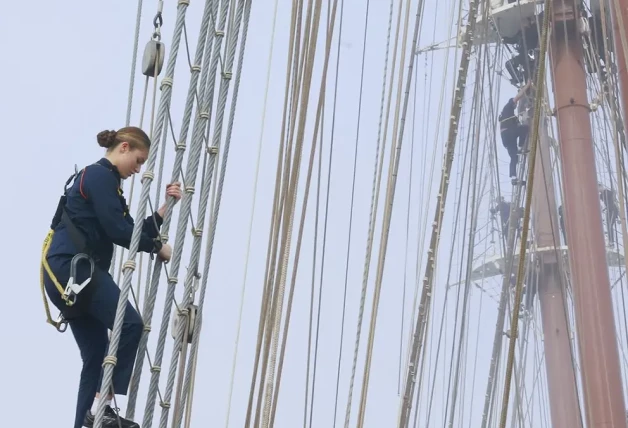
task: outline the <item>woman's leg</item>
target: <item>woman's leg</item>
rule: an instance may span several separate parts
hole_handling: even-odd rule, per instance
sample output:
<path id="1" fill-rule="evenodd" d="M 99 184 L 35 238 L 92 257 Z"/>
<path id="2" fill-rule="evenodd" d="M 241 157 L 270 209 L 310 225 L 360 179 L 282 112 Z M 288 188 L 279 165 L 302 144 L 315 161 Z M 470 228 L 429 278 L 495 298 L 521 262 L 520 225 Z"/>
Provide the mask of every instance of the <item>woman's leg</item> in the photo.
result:
<path id="1" fill-rule="evenodd" d="M 143 323 L 141 317 L 132 305 L 127 302 L 117 354 L 117 362 L 114 368 L 113 377 L 113 386 L 115 394 L 126 395 L 127 393 L 143 328 Z M 99 285 L 93 292 L 86 312 L 99 321 L 109 330 L 113 330 L 120 290 L 108 273 L 100 270 L 95 270 L 93 279 Z"/>
<path id="2" fill-rule="evenodd" d="M 510 157 L 509 174 L 510 178 L 517 178 L 516 170 L 518 159 L 517 139 L 519 134 L 517 130 L 513 128 L 501 131 L 501 137 L 503 145 L 506 149 Z"/>
<path id="3" fill-rule="evenodd" d="M 516 179 L 517 175 L 518 152 L 517 148 L 516 141 L 513 141 L 507 148 L 508 153 L 510 157 L 509 174 L 510 178 Z"/>
<path id="4" fill-rule="evenodd" d="M 528 150 L 529 146 L 528 141 L 529 132 L 529 128 L 527 124 L 520 124 L 517 129 L 518 139 L 518 145 L 520 149 L 524 150 Z"/>
<path id="5" fill-rule="evenodd" d="M 67 307 L 47 274 L 44 276 L 46 291 L 52 303 L 62 312 L 69 323 L 81 352 L 84 363 L 77 406 L 76 426 L 81 427 L 84 421 L 78 414 L 84 415 L 91 406 L 95 395 L 99 390 L 102 377 L 102 364 L 108 344 L 107 330 L 113 328 L 120 290 L 108 273 L 96 268 L 89 284 L 78 296 L 76 305 L 71 308 Z M 141 318 L 135 309 L 128 303 L 127 304 L 117 355 L 117 363 L 114 368 L 113 385 L 116 394 L 126 395 L 143 327 Z M 69 278 L 70 257 L 49 259 L 50 266 L 61 284 L 66 285 Z M 84 263 L 78 266 L 77 280 L 82 283 L 89 274 Z M 93 392 L 88 393 L 91 387 L 90 377 L 96 370 L 94 366 L 98 368 Z M 92 334 L 103 342 L 96 347 L 95 341 L 81 340 L 85 336 L 89 338 Z M 123 427 L 135 426 L 123 422 Z M 87 379 L 83 379 L 86 372 Z M 92 360 L 98 360 L 95 364 Z"/>
<path id="6" fill-rule="evenodd" d="M 105 355 L 108 342 L 107 328 L 99 321 L 88 316 L 84 316 L 73 320 L 68 323 L 78 345 L 83 363 L 79 386 L 74 428 L 81 428 L 84 424 L 86 413 L 92 406 L 95 395 L 99 387 L 101 377 L 102 363 Z"/>
<path id="7" fill-rule="evenodd" d="M 103 323 L 89 315 L 86 310 L 89 306 L 89 301 L 93 290 L 99 286 L 94 280 L 77 297 L 76 304 L 69 308 L 62 299 L 61 295 L 46 272 L 44 276 L 44 282 L 47 293 L 51 301 L 64 316 L 68 323 L 79 349 L 83 365 L 80 377 L 74 427 L 79 428 L 83 427 L 87 413 L 92 405 L 100 383 L 102 368 L 102 364 L 108 344 L 107 328 Z M 60 285 L 64 288 L 69 279 L 71 256 L 55 257 L 48 260 L 51 269 Z M 85 264 L 79 264 L 76 281 L 83 282 L 88 278 L 89 272 Z"/>

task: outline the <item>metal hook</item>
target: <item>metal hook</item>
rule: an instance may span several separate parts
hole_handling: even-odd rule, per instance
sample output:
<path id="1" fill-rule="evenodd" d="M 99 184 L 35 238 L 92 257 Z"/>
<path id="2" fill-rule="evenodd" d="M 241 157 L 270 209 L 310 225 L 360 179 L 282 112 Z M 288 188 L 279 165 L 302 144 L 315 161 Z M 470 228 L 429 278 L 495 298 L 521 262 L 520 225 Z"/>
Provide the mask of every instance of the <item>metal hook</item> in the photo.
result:
<path id="1" fill-rule="evenodd" d="M 67 330 L 68 324 L 67 319 L 66 321 L 61 313 L 55 322 L 55 328 L 56 328 L 58 332 L 63 333 Z"/>
<path id="2" fill-rule="evenodd" d="M 70 277 L 63 295 L 63 298 L 68 306 L 73 306 L 76 302 L 77 296 L 91 281 L 94 271 L 94 263 L 91 257 L 83 253 L 78 253 L 73 258 L 71 262 L 70 273 Z M 77 272 L 77 265 L 81 260 L 85 260 L 89 262 L 90 266 L 90 275 L 83 283 L 79 284 L 75 283 L 75 280 Z"/>

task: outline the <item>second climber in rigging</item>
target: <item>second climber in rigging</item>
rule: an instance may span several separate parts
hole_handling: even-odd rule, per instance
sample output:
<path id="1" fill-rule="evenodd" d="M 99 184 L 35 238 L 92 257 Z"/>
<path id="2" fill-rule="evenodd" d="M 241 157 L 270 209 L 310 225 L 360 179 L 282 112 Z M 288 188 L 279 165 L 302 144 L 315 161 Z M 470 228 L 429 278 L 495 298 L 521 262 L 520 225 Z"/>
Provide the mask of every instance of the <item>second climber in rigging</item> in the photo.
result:
<path id="1" fill-rule="evenodd" d="M 565 224 L 564 217 L 564 212 L 563 205 L 560 205 L 558 208 L 559 223 L 559 227 L 562 234 L 565 245 L 567 245 L 567 240 Z"/>
<path id="2" fill-rule="evenodd" d="M 128 249 L 132 239 L 134 224 L 121 188 L 121 181 L 139 172 L 149 153 L 150 139 L 140 128 L 127 127 L 116 131 L 103 131 L 97 135 L 98 144 L 106 149 L 106 156 L 72 176 L 66 184 L 67 190 L 60 200 L 42 258 L 43 282 L 47 295 L 69 325 L 79 349 L 83 365 L 81 373 L 76 410 L 74 428 L 93 427 L 98 401 L 106 401 L 102 428 L 139 428 L 139 424 L 121 417 L 110 405 L 115 394 L 126 395 L 143 329 L 142 319 L 134 307 L 128 302 L 125 311 L 110 391 L 100 391 L 103 362 L 108 346 L 108 330 L 113 330 L 120 290 L 108 271 L 112 263 L 114 244 Z M 159 240 L 159 232 L 166 209 L 166 204 L 143 221 L 138 251 L 155 254 L 164 261 L 169 261 L 172 253 L 171 246 Z M 171 183 L 166 188 L 166 195 L 176 202 L 182 198 L 180 183 Z M 67 188 L 73 178 L 73 184 Z"/>
<path id="3" fill-rule="evenodd" d="M 619 209 L 617 205 L 614 190 L 607 188 L 601 183 L 598 186 L 600 200 L 604 203 L 607 229 L 607 233 L 609 240 L 609 245 L 614 247 L 615 237 L 615 228 L 619 215 Z"/>
<path id="4" fill-rule="evenodd" d="M 521 124 L 515 112 L 518 102 L 524 97 L 526 92 L 530 86 L 530 81 L 524 85 L 514 98 L 510 98 L 502 110 L 499 116 L 499 121 L 501 137 L 503 146 L 507 149 L 508 154 L 510 158 L 509 175 L 512 181 L 513 185 L 518 184 L 517 175 L 517 171 L 518 155 L 524 152 L 526 147 L 526 142 L 528 135 L 528 124 Z"/>
<path id="5" fill-rule="evenodd" d="M 490 208 L 489 213 L 494 216 L 499 213 L 502 225 L 502 235 L 504 239 L 508 239 L 510 214 L 511 203 L 506 201 L 504 197 L 501 195 L 495 207 Z M 523 208 L 519 206 L 513 214 L 515 223 L 516 233 L 516 237 L 519 238 L 520 236 L 520 224 L 523 217 Z"/>
<path id="6" fill-rule="evenodd" d="M 506 45 L 514 45 L 515 53 L 505 64 L 505 68 L 510 77 L 510 83 L 517 87 L 534 77 L 534 72 L 537 66 L 539 45 L 539 35 L 536 23 L 536 19 L 529 18 L 527 23 L 522 23 L 522 29 L 514 36 L 501 38 Z M 541 15 L 538 22 L 543 22 L 542 15 Z"/>

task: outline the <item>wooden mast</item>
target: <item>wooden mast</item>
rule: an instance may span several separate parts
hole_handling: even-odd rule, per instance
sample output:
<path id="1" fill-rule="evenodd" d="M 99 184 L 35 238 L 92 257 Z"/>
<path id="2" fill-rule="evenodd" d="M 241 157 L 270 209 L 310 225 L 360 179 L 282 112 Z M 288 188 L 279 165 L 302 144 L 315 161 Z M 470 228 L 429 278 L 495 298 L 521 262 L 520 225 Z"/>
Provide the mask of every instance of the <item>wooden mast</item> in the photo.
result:
<path id="1" fill-rule="evenodd" d="M 582 424 L 576 385 L 576 375 L 572 359 L 572 353 L 570 345 L 570 333 L 564 296 L 565 284 L 561 281 L 562 269 L 560 246 L 560 232 L 556 214 L 557 212 L 555 190 L 550 161 L 549 138 L 547 128 L 547 121 L 542 114 L 540 123 L 539 140 L 537 147 L 532 206 L 533 212 L 532 224 L 535 234 L 537 248 L 544 250 L 537 252 L 539 264 L 532 269 L 538 269 L 538 292 L 544 339 L 545 364 L 548 382 L 551 422 L 552 428 L 582 428 Z M 533 280 L 528 276 L 526 286 L 531 287 Z"/>
<path id="2" fill-rule="evenodd" d="M 582 377 L 586 424 L 590 428 L 626 428 L 626 416 L 608 270 L 607 266 L 604 236 L 597 186 L 597 178 L 586 85 L 582 46 L 577 27 L 577 15 L 574 2 L 554 2 L 550 58 L 552 66 L 555 104 L 561 155 L 567 242 L 569 246 L 569 258 Z"/>

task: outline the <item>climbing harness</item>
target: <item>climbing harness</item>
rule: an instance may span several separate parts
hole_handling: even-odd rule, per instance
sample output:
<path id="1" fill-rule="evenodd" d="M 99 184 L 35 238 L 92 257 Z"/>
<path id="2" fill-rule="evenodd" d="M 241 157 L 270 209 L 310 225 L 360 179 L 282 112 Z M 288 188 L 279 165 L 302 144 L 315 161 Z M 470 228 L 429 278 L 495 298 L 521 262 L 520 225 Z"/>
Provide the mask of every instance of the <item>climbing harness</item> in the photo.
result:
<path id="1" fill-rule="evenodd" d="M 86 168 L 80 171 L 75 167 L 75 172 L 68 179 L 65 184 L 63 194 L 60 199 L 48 233 L 45 239 L 42 251 L 41 272 L 40 278 L 42 295 L 48 323 L 54 326 L 60 332 L 64 332 L 67 328 L 67 323 L 62 314 L 55 322 L 51 317 L 49 305 L 46 296 L 44 282 L 44 269 L 51 279 L 67 306 L 71 307 L 75 305 L 79 294 L 90 282 L 94 272 L 95 266 L 94 259 L 84 236 L 71 219 L 65 207 L 67 202 L 68 188 L 81 173 L 82 181 Z M 77 250 L 77 254 L 73 258 L 71 262 L 70 277 L 66 286 L 61 285 L 52 271 L 46 259 L 50 245 L 56 229 L 60 222 L 64 224 L 70 238 Z M 90 277 L 79 284 L 75 282 L 77 266 L 81 261 L 87 261 L 90 265 Z M 129 209 L 124 199 L 122 189 L 118 186 L 118 193 L 124 217 L 129 214 Z M 155 248 L 159 251 L 161 242 L 156 239 Z M 86 199 L 83 193 L 81 181 L 80 194 Z M 94 166 L 105 167 L 95 162 Z"/>
<path id="2" fill-rule="evenodd" d="M 79 173 L 75 166 L 75 172 L 68 179 L 65 184 L 63 194 L 60 199 L 48 233 L 43 243 L 40 274 L 40 283 L 43 301 L 47 319 L 47 323 L 52 325 L 61 333 L 65 332 L 67 328 L 67 322 L 61 313 L 57 319 L 53 321 L 51 315 L 50 309 L 46 294 L 44 282 L 44 269 L 59 292 L 62 298 L 68 307 L 72 307 L 76 304 L 78 294 L 90 283 L 94 270 L 94 262 L 89 253 L 88 247 L 85 238 L 72 221 L 69 216 L 65 207 L 67 199 L 68 189 L 69 184 L 74 182 Z M 73 258 L 71 262 L 70 275 L 69 281 L 65 287 L 62 286 L 52 271 L 46 259 L 48 252 L 55 230 L 60 223 L 64 224 L 72 241 L 79 252 Z M 90 264 L 90 277 L 80 284 L 75 284 L 77 265 L 81 260 L 87 260 Z"/>

